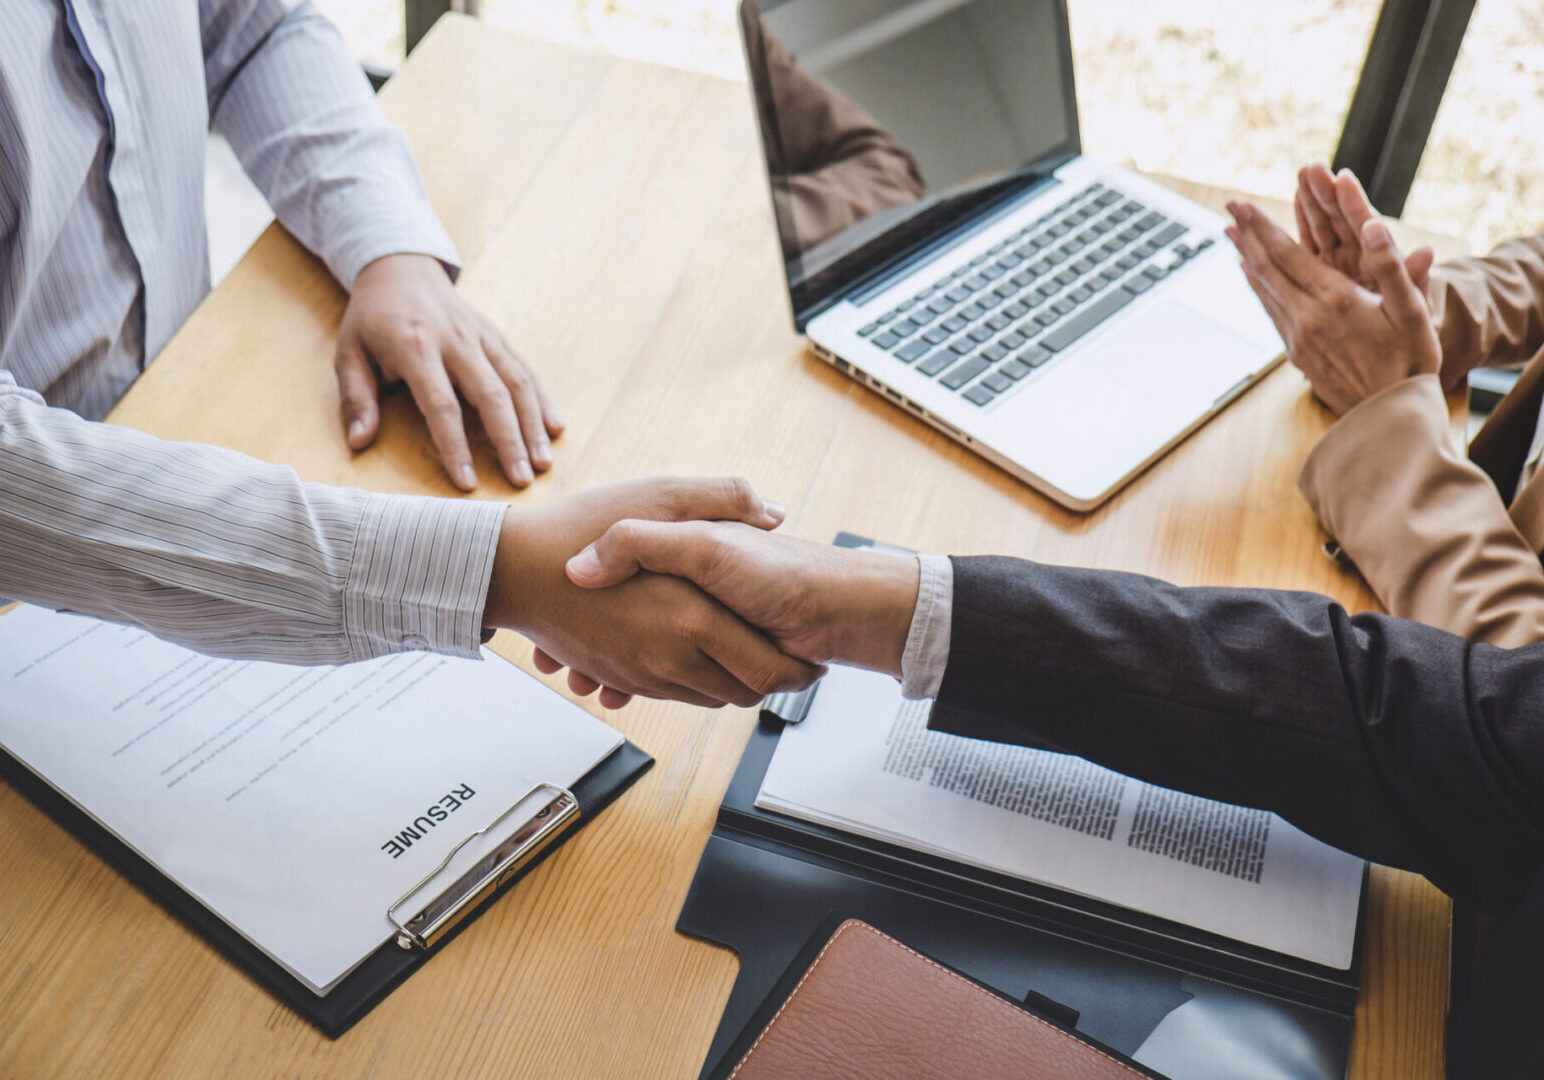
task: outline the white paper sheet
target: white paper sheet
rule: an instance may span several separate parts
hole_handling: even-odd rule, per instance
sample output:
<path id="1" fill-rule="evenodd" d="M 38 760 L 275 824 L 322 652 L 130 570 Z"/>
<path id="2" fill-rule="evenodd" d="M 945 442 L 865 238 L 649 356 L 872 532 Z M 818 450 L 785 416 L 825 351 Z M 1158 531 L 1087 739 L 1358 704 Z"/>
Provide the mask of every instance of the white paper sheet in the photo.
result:
<path id="1" fill-rule="evenodd" d="M 0 618 L 0 744 L 320 995 L 395 933 L 385 909 L 439 864 L 459 841 L 489 824 L 540 781 L 570 786 L 623 742 L 616 731 L 490 652 L 482 663 L 411 653 L 339 668 L 304 668 L 211 659 L 165 643 L 135 629 L 23 606 Z M 502 837 L 493 835 L 459 854 L 451 872 L 464 868 Z"/>
<path id="2" fill-rule="evenodd" d="M 930 702 L 905 702 L 893 678 L 847 668 L 833 668 L 823 681 L 807 720 L 784 729 L 756 802 L 759 807 L 1086 895 L 1335 968 L 1350 967 L 1364 862 L 1319 842 L 1270 813 L 1220 804 L 1144 784 L 1070 756 L 950 736 L 925 729 Z"/>

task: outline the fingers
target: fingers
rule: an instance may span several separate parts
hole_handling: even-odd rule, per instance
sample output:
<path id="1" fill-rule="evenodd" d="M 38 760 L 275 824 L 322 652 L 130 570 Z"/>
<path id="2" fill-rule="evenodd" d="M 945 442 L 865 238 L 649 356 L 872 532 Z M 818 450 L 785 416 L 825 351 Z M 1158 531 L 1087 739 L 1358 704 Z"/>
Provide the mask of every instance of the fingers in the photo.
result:
<path id="1" fill-rule="evenodd" d="M 570 671 L 567 680 L 570 690 L 578 696 L 583 697 L 600 690 L 598 700 L 602 707 L 613 710 L 622 708 L 632 701 L 633 695 L 602 685 L 588 676 L 576 671 Z"/>
<path id="2" fill-rule="evenodd" d="M 765 696 L 737 678 L 701 649 L 689 646 L 691 651 L 687 659 L 666 660 L 653 672 L 634 672 L 631 677 L 621 670 L 612 673 L 618 683 L 633 689 L 622 690 L 578 669 L 570 669 L 566 676 L 567 687 L 576 696 L 585 697 L 600 691 L 599 702 L 607 709 L 621 708 L 630 702 L 636 690 L 652 697 L 674 700 L 709 708 L 718 708 L 730 703 L 748 707 L 757 703 Z M 533 653 L 538 670 L 545 674 L 554 674 L 566 666 L 538 647 Z M 737 621 L 725 611 L 717 617 L 720 622 L 737 625 Z M 742 625 L 741 631 L 753 637 L 760 637 Z M 775 672 L 765 678 L 770 682 L 782 676 Z M 696 635 L 715 637 L 712 633 L 697 630 Z"/>
<path id="3" fill-rule="evenodd" d="M 768 693 L 759 690 L 723 666 L 710 653 L 699 651 L 690 682 L 692 689 L 718 704 L 730 704 L 745 708 L 757 705 Z M 780 656 L 772 646 L 766 645 L 768 649 Z"/>
<path id="4" fill-rule="evenodd" d="M 648 607 L 648 632 L 627 657 L 611 653 L 599 653 L 566 675 L 570 690 L 581 697 L 602 690 L 601 701 L 609 708 L 619 707 L 634 693 L 715 708 L 729 703 L 749 708 L 774 691 L 808 687 L 824 670 L 785 655 L 761 633 L 722 606 L 679 580 L 669 584 L 665 592 L 655 591 Z M 555 657 L 538 648 L 535 654 L 539 670 L 550 674 L 559 666 Z"/>
<path id="5" fill-rule="evenodd" d="M 620 709 L 631 701 L 633 695 L 601 685 L 598 681 L 578 671 L 570 671 L 566 680 L 571 691 L 582 698 L 600 689 L 599 703 L 607 709 Z M 538 647 L 533 650 L 534 665 L 542 674 L 552 675 L 564 669 L 565 665 Z"/>
<path id="6" fill-rule="evenodd" d="M 447 349 L 446 365 L 462 394 L 477 412 L 498 457 L 502 471 L 515 487 L 524 488 L 534 481 L 534 472 L 528 454 L 523 418 L 519 417 L 510 390 L 480 346 L 467 343 Z"/>
<path id="7" fill-rule="evenodd" d="M 601 690 L 598 700 L 602 707 L 612 710 L 623 708 L 632 700 L 633 695 L 606 687 Z"/>
<path id="8" fill-rule="evenodd" d="M 340 337 L 335 358 L 335 369 L 338 382 L 347 443 L 353 451 L 360 451 L 371 445 L 379 429 L 378 381 L 373 367 L 365 353 L 363 345 L 357 337 L 349 334 Z"/>
<path id="9" fill-rule="evenodd" d="M 571 690 L 579 696 L 587 696 L 601 687 L 599 682 L 576 670 L 570 670 L 567 676 L 567 682 Z"/>
<path id="10" fill-rule="evenodd" d="M 1358 178 L 1349 169 L 1343 169 L 1332 178 L 1331 196 L 1350 238 L 1349 243 L 1360 243 L 1363 230 L 1368 222 L 1377 219 L 1379 215 L 1371 203 Z"/>
<path id="11" fill-rule="evenodd" d="M 1307 206 L 1312 197 L 1300 185 L 1293 202 L 1294 212 L 1298 230 L 1299 242 L 1314 255 L 1320 255 L 1322 250 L 1316 241 L 1311 221 L 1311 212 Z"/>
<path id="12" fill-rule="evenodd" d="M 785 655 L 763 636 L 725 611 L 699 646 L 739 684 L 748 689 L 748 696 L 725 698 L 743 706 L 752 705 L 770 693 L 807 688 L 821 675 L 822 669 Z"/>
<path id="13" fill-rule="evenodd" d="M 488 323 L 484 332 L 484 347 L 513 392 L 518 371 L 524 373 L 528 384 L 532 388 L 541 419 L 541 426 L 532 430 L 544 430 L 549 439 L 557 439 L 566 429 L 566 423 L 560 416 L 548 393 L 527 363 L 492 325 Z M 544 457 L 550 464 L 550 447 L 546 455 L 538 454 L 533 444 L 532 457 L 540 470 Z M 526 417 L 522 411 L 522 424 Z"/>
<path id="14" fill-rule="evenodd" d="M 1268 288 L 1251 270 L 1249 266 L 1241 261 L 1240 265 L 1251 288 L 1261 302 L 1283 340 L 1287 345 L 1289 354 L 1292 350 L 1295 333 L 1295 327 L 1289 313 Z"/>
<path id="15" fill-rule="evenodd" d="M 1376 219 L 1368 221 L 1363 227 L 1361 238 L 1369 271 L 1378 286 L 1383 308 L 1391 322 L 1397 327 L 1412 328 L 1424 326 L 1430 320 L 1423 296 L 1416 287 L 1386 225 Z"/>
<path id="16" fill-rule="evenodd" d="M 1334 252 L 1339 243 L 1333 224 L 1322 200 L 1315 189 L 1320 173 L 1333 194 L 1333 183 L 1326 167 L 1320 162 L 1301 168 L 1298 175 L 1299 184 L 1294 201 L 1294 208 L 1297 216 L 1300 236 L 1305 247 L 1315 256 Z"/>
<path id="17" fill-rule="evenodd" d="M 1295 296 L 1306 293 L 1323 299 L 1350 284 L 1343 275 L 1328 267 L 1295 242 L 1262 210 L 1248 202 L 1232 202 L 1227 205 L 1237 224 L 1236 235 L 1229 233 L 1253 272 L 1272 288 L 1279 300 L 1290 306 Z"/>
<path id="18" fill-rule="evenodd" d="M 555 414 L 549 415 L 551 405 L 534 374 L 521 358 L 495 333 L 490 332 L 483 338 L 483 346 L 504 386 L 516 412 L 524 443 L 522 456 L 530 459 L 526 469 L 544 472 L 552 466 L 550 438 L 564 429 L 559 421 L 553 431 Z"/>
<path id="19" fill-rule="evenodd" d="M 1348 219 L 1345 211 L 1338 201 L 1336 179 L 1325 164 L 1318 162 L 1307 167 L 1303 172 L 1309 191 L 1330 233 L 1326 250 L 1349 248 L 1354 251 L 1359 246 L 1359 233 L 1356 228 Z M 1325 243 L 1321 237 L 1321 247 Z"/>
<path id="20" fill-rule="evenodd" d="M 550 438 L 555 439 L 561 436 L 566 429 L 566 422 L 562 419 L 544 386 L 539 381 L 533 380 L 543 417 L 545 428 Z"/>
<path id="21" fill-rule="evenodd" d="M 1406 266 L 1412 281 L 1419 290 L 1424 294 L 1427 290 L 1430 278 L 1430 272 L 1434 263 L 1434 251 L 1429 247 L 1423 246 L 1410 253 L 1406 260 Z"/>
<path id="22" fill-rule="evenodd" d="M 701 583 L 713 558 L 714 541 L 711 527 L 702 523 L 666 523 L 636 520 L 624 520 L 613 525 L 598 539 L 569 560 L 565 571 L 574 584 L 587 588 L 606 588 L 627 580 L 645 569 Z"/>
<path id="23" fill-rule="evenodd" d="M 444 467 L 452 482 L 463 490 L 470 491 L 476 487 L 477 481 L 465 432 L 461 406 L 446 370 L 437 358 L 418 357 L 412 364 L 398 365 L 426 422 Z"/>
<path id="24" fill-rule="evenodd" d="M 1244 226 L 1243 222 L 1247 209 L 1234 210 L 1236 223 L 1224 230 L 1238 251 L 1246 273 L 1258 294 L 1268 291 L 1279 305 L 1288 299 L 1301 300 L 1306 295 L 1296 282 L 1281 271 L 1254 231 Z M 1230 204 L 1231 211 L 1235 204 Z"/>

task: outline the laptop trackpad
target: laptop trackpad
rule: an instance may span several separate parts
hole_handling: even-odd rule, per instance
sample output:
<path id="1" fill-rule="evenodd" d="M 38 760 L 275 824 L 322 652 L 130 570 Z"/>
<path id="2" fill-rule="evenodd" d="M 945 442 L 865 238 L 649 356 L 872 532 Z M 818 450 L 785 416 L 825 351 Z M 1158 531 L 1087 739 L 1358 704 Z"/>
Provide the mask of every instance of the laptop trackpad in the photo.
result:
<path id="1" fill-rule="evenodd" d="M 1001 411 L 1033 446 L 1027 465 L 1063 490 L 1076 493 L 1101 493 L 1210 409 L 1214 402 L 1268 359 L 1257 346 L 1180 303 L 1156 304 L 1087 341 L 1083 348 L 1056 365 L 1031 391 L 1020 398 L 1021 408 Z"/>

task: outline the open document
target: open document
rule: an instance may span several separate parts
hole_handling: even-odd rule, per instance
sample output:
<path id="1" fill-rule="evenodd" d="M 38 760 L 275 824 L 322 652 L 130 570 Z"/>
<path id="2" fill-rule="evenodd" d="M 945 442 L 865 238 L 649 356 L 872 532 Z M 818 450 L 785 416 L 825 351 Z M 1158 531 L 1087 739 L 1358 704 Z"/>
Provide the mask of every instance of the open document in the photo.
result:
<path id="1" fill-rule="evenodd" d="M 620 734 L 491 652 L 483 663 L 410 653 L 345 667 L 307 668 L 212 659 L 160 641 L 138 629 L 23 606 L 0 618 L 0 745 L 319 995 L 323 994 L 396 933 L 386 910 L 440 865 L 461 841 L 498 820 L 540 782 L 569 787 L 622 744 Z M 487 853 L 500 838 L 493 832 L 459 852 L 451 871 Z"/>
<path id="2" fill-rule="evenodd" d="M 833 668 L 823 680 L 806 721 L 785 727 L 755 803 L 758 807 L 1106 901 L 1341 970 L 1351 965 L 1364 863 L 1312 838 L 1270 813 L 1227 805 L 1144 784 L 1067 755 L 968 739 L 927 730 L 930 702 L 905 702 L 893 678 L 848 668 Z"/>

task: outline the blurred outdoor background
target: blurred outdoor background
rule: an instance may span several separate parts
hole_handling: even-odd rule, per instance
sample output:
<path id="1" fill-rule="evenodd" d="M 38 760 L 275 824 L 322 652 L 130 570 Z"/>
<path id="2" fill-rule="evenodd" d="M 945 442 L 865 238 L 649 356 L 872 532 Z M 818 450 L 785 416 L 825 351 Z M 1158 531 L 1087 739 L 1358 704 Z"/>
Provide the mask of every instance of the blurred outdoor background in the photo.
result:
<path id="1" fill-rule="evenodd" d="M 1069 0 L 1085 152 L 1108 160 L 1266 195 L 1290 197 L 1298 164 L 1332 156 L 1376 17 L 1378 0 Z M 1506 236 L 1544 227 L 1544 4 L 1537 0 L 1479 0 L 1406 208 L 1405 221 L 1465 239 L 1480 251 Z M 731 0 L 481 0 L 487 22 L 563 42 L 733 78 L 743 77 Z M 319 0 L 360 59 L 395 67 L 403 53 L 402 0 Z"/>

